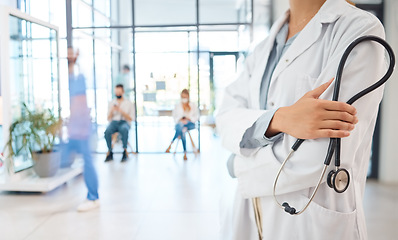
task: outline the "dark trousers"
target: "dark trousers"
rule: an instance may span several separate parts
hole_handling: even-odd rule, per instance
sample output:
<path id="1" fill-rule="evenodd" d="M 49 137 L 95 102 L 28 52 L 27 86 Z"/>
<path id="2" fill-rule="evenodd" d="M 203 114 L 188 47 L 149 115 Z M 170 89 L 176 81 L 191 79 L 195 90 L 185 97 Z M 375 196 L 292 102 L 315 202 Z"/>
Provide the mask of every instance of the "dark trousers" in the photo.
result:
<path id="1" fill-rule="evenodd" d="M 119 120 L 121 121 L 112 121 L 108 126 L 104 134 L 108 149 L 108 151 L 112 152 L 112 135 L 117 132 L 121 135 L 122 140 L 123 148 L 126 149 L 128 144 L 128 134 L 129 136 L 130 125 L 125 121 L 123 120 Z"/>

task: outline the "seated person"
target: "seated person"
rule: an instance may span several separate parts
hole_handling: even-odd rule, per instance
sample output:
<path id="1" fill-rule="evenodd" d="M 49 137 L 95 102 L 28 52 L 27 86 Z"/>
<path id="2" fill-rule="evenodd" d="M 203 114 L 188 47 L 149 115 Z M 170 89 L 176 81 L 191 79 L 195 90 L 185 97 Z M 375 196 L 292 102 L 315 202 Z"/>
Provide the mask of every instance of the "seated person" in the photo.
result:
<path id="1" fill-rule="evenodd" d="M 176 123 L 175 128 L 175 134 L 166 152 L 170 152 L 171 146 L 175 139 L 180 138 L 182 141 L 184 152 L 184 160 L 187 160 L 186 149 L 186 139 L 185 134 L 186 132 L 195 128 L 195 123 L 199 118 L 199 111 L 196 105 L 189 101 L 189 91 L 185 88 L 181 93 L 181 102 L 176 105 L 173 111 L 173 117 Z"/>
<path id="2" fill-rule="evenodd" d="M 114 90 L 116 98 L 109 103 L 108 110 L 108 120 L 110 123 L 107 128 L 104 134 L 108 149 L 108 152 L 106 157 L 105 162 L 113 160 L 112 143 L 112 135 L 117 132 L 121 135 L 122 142 L 124 150 L 123 155 L 121 161 L 126 161 L 128 156 L 127 152 L 128 138 L 131 123 L 134 119 L 135 112 L 133 103 L 128 100 L 124 98 L 124 89 L 122 84 L 117 84 Z"/>

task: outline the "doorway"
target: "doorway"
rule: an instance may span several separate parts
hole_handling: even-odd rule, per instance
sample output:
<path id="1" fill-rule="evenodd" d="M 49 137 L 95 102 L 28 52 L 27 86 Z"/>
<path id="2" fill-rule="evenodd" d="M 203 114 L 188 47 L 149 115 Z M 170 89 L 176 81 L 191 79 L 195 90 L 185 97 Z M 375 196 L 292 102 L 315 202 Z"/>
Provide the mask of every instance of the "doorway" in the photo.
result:
<path id="1" fill-rule="evenodd" d="M 210 81 L 209 85 L 210 87 L 210 106 L 208 114 L 209 118 L 214 119 L 214 116 L 222 101 L 224 89 L 235 79 L 235 75 L 237 71 L 237 61 L 239 56 L 239 52 L 209 52 L 209 57 L 210 75 L 209 79 Z"/>

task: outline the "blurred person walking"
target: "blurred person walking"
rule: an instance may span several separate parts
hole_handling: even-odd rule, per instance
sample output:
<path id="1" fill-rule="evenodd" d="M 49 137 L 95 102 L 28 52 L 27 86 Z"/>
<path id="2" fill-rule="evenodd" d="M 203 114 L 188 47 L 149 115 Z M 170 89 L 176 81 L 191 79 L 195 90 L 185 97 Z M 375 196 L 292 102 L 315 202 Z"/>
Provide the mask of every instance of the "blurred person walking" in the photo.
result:
<path id="1" fill-rule="evenodd" d="M 84 163 L 84 167 L 83 174 L 85 183 L 88 189 L 87 199 L 78 206 L 77 210 L 81 212 L 92 210 L 100 207 L 98 191 L 98 179 L 95 167 L 94 167 L 90 149 L 90 137 L 92 128 L 91 126 L 90 111 L 87 105 L 85 76 L 81 74 L 76 74 L 74 73 L 76 61 L 79 55 L 79 52 L 74 52 L 73 48 L 68 48 L 68 53 L 69 83 L 70 105 L 70 118 L 67 126 L 68 132 L 68 143 L 63 144 L 62 159 L 62 167 L 70 166 L 72 153 L 78 153 L 83 155 Z"/>

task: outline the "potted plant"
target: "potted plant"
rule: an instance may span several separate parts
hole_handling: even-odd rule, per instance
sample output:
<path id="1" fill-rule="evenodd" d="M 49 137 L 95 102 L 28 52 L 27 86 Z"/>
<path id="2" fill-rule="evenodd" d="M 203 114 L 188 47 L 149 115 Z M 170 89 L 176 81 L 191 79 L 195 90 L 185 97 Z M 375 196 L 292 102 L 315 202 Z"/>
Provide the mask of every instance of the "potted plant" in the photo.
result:
<path id="1" fill-rule="evenodd" d="M 23 106 L 21 116 L 12 123 L 9 129 L 9 138 L 6 147 L 8 151 L 8 157 L 11 158 L 18 156 L 21 154 L 28 154 L 33 159 L 34 163 L 33 167 L 36 173 L 41 177 L 50 177 L 55 175 L 60 165 L 60 152 L 54 150 L 55 142 L 59 136 L 62 125 L 62 121 L 57 117 L 54 114 L 50 109 L 33 111 L 29 110 L 25 103 Z"/>

